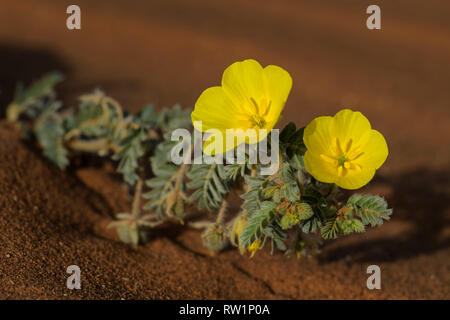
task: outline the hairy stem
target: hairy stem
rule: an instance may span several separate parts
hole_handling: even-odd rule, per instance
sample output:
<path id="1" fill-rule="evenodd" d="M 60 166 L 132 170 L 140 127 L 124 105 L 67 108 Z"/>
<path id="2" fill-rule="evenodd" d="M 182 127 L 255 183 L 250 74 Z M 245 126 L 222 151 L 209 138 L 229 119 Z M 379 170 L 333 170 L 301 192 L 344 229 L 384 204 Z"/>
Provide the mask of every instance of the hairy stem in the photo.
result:
<path id="1" fill-rule="evenodd" d="M 134 221 L 136 221 L 138 218 L 140 214 L 141 209 L 140 205 L 142 192 L 143 182 L 142 178 L 139 178 L 137 182 L 133 200 L 132 207 L 132 211 L 131 213 Z"/>
<path id="2" fill-rule="evenodd" d="M 176 176 L 175 184 L 174 189 L 177 194 L 180 191 L 183 178 L 187 169 L 187 164 L 183 163 L 177 173 Z"/>
<path id="3" fill-rule="evenodd" d="M 192 158 L 191 157 L 192 149 L 192 143 L 189 147 L 189 149 L 185 156 L 183 160 L 183 163 L 178 171 L 174 188 L 175 188 L 175 192 L 177 195 L 181 188 L 182 181 L 188 167 L 188 159 Z"/>
<path id="4" fill-rule="evenodd" d="M 213 223 L 210 221 L 196 221 L 194 222 L 188 222 L 187 225 L 192 228 L 197 229 L 205 229 L 210 227 Z"/>
<path id="5" fill-rule="evenodd" d="M 301 194 L 302 195 L 306 194 L 305 193 L 304 183 L 303 174 L 301 170 L 299 170 L 297 174 L 298 178 L 299 186 Z"/>
<path id="6" fill-rule="evenodd" d="M 222 201 L 221 206 L 218 213 L 216 221 L 217 224 L 222 224 L 224 220 L 227 206 L 228 202 L 226 198 L 226 196 Z"/>
<path id="7" fill-rule="evenodd" d="M 117 153 L 121 150 L 121 147 L 111 143 L 108 138 L 100 138 L 93 140 L 83 140 L 77 139 L 70 141 L 67 145 L 70 149 L 78 151 L 89 152 L 98 152 L 102 150 L 111 150 Z"/>
<path id="8" fill-rule="evenodd" d="M 251 171 L 251 177 L 255 177 L 256 175 L 256 165 L 253 165 Z"/>

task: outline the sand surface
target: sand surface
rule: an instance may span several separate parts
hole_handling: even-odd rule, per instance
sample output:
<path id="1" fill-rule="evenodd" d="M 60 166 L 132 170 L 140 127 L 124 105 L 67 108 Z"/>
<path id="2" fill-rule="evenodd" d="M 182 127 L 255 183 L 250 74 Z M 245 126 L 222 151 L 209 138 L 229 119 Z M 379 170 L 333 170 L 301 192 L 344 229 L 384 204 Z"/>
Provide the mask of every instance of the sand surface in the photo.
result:
<path id="1" fill-rule="evenodd" d="M 137 111 L 149 102 L 161 107 L 178 103 L 191 107 L 204 88 L 219 84 L 222 71 L 234 61 L 252 57 L 264 64 L 277 64 L 288 70 L 294 79 L 294 85 L 279 126 L 293 120 L 301 127 L 317 116 L 333 114 L 345 106 L 361 110 L 387 139 L 390 153 L 388 160 L 365 191 L 383 194 L 394 209 L 393 219 L 381 227 L 364 233 L 325 243 L 321 255 L 300 261 L 264 251 L 249 259 L 232 249 L 212 258 L 203 248 L 197 231 L 167 224 L 154 231 L 150 242 L 146 246 L 132 247 L 118 242 L 104 228 L 115 213 L 127 210 L 130 202 L 110 163 L 84 159 L 76 161 L 66 172 L 61 172 L 42 157 L 39 150 L 22 139 L 18 131 L 4 120 L 0 122 L 0 298 L 91 299 L 243 298 L 308 299 L 389 298 L 448 299 L 450 284 L 450 201 L 450 92 L 449 88 L 450 68 L 450 5 L 440 1 L 378 1 L 382 11 L 382 31 L 370 31 L 365 28 L 365 4 L 359 1 L 278 1 L 261 5 L 261 1 L 214 0 L 168 1 L 77 1 L 82 9 L 82 31 L 68 31 L 65 27 L 67 1 L 34 0 L 3 1 L 0 6 L 0 118 L 18 80 L 29 81 L 50 70 L 62 70 L 68 79 L 59 89 L 62 100 L 69 105 L 75 104 L 78 95 L 99 87 L 121 102 L 126 110 Z M 371 291 L 366 288 L 366 267 L 372 264 L 380 265 L 382 272 L 382 290 Z M 69 291 L 65 285 L 67 265 L 80 265 L 82 272 L 82 290 Z M 235 203 L 229 211 L 238 209 Z"/>

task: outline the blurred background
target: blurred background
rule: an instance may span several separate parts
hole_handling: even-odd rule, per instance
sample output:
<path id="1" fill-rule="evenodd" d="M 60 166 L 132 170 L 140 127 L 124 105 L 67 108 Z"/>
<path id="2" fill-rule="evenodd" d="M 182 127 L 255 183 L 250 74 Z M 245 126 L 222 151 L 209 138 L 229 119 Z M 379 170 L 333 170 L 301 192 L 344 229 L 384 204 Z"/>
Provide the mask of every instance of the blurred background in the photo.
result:
<path id="1" fill-rule="evenodd" d="M 38 0 L 0 1 L 0 117 L 4 117 L 4 108 L 12 98 L 14 87 L 18 81 L 29 82 L 47 71 L 62 70 L 67 79 L 59 88 L 59 95 L 67 105 L 77 104 L 77 95 L 99 88 L 118 100 L 128 111 L 137 111 L 149 102 L 161 108 L 178 103 L 191 109 L 204 88 L 219 84 L 223 70 L 233 62 L 249 58 L 257 59 L 262 65 L 275 64 L 289 71 L 293 79 L 293 87 L 279 127 L 292 120 L 303 127 L 316 116 L 332 115 L 345 106 L 360 111 L 370 119 L 373 127 L 383 133 L 388 143 L 390 155 L 367 190 L 385 195 L 394 210 L 394 219 L 375 232 L 330 247 L 320 259 L 325 263 L 351 255 L 360 261 L 417 261 L 418 270 L 429 268 L 435 263 L 449 272 L 450 127 L 450 2 L 438 0 L 398 0 L 394 1 L 326 0 L 305 1 L 295 0 L 263 1 L 229 0 L 98 0 L 94 1 Z M 66 25 L 66 7 L 75 3 L 81 7 L 81 30 L 67 30 Z M 371 3 L 381 7 L 381 30 L 367 30 L 366 25 L 366 9 Z M 448 289 L 448 277 L 443 277 L 436 283 Z"/>
<path id="2" fill-rule="evenodd" d="M 423 165 L 431 169 L 448 165 L 449 155 L 448 143 L 435 143 L 449 137 L 450 90 L 448 86 L 450 75 L 450 6 L 439 0 L 377 1 L 381 8 L 382 30 L 366 29 L 366 8 L 371 2 L 356 0 L 329 0 L 307 1 L 292 0 L 270 1 L 214 0 L 149 0 L 117 0 L 75 1 L 81 8 L 82 30 L 66 29 L 66 9 L 73 1 L 57 0 L 24 0 L 12 1 L 0 0 L 0 84 L 4 92 L 0 97 L 2 105 L 9 102 L 17 81 L 29 81 L 50 70 L 62 70 L 66 75 L 66 81 L 61 90 L 66 103 L 73 104 L 79 94 L 99 87 L 120 101 L 128 110 L 135 111 L 152 102 L 160 107 L 178 103 L 191 108 L 200 94 L 207 87 L 219 84 L 223 70 L 238 59 L 254 58 L 263 65 L 276 64 L 288 70 L 294 79 L 293 88 L 284 112 L 284 123 L 294 118 L 298 125 L 305 125 L 317 115 L 333 114 L 344 106 L 361 110 L 388 139 L 391 155 L 384 171 L 412 168 Z"/>

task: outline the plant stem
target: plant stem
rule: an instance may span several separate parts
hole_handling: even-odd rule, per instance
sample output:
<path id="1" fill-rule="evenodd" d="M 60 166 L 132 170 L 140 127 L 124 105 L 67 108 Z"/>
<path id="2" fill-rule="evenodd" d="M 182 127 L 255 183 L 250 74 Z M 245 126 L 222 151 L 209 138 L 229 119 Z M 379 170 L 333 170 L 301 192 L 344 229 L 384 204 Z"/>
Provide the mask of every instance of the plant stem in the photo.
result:
<path id="1" fill-rule="evenodd" d="M 183 163 L 178 171 L 176 175 L 176 179 L 174 189 L 177 194 L 180 191 L 182 182 L 187 168 L 187 164 Z"/>
<path id="2" fill-rule="evenodd" d="M 253 165 L 251 171 L 251 177 L 255 177 L 256 175 L 256 165 Z"/>
<path id="3" fill-rule="evenodd" d="M 305 193 L 304 183 L 303 174 L 301 170 L 299 170 L 297 174 L 298 175 L 298 179 L 300 191 L 303 196 Z"/>
<path id="4" fill-rule="evenodd" d="M 329 193 L 327 197 L 327 200 L 333 200 L 335 196 L 338 191 L 338 188 L 336 184 L 332 183 L 331 185 L 330 183 L 330 189 Z"/>
<path id="5" fill-rule="evenodd" d="M 87 152 L 98 152 L 102 150 L 107 150 L 111 149 L 115 152 L 119 152 L 122 148 L 118 146 L 110 143 L 109 139 L 105 138 L 98 138 L 100 139 L 90 140 L 81 140 L 77 139 L 69 142 L 68 147 L 73 150 Z"/>
<path id="6" fill-rule="evenodd" d="M 205 229 L 210 227 L 213 223 L 210 221 L 198 221 L 196 222 L 188 222 L 187 225 L 192 228 L 197 229 Z"/>
<path id="7" fill-rule="evenodd" d="M 176 180 L 174 188 L 176 190 L 174 190 L 177 195 L 180 190 L 183 179 L 183 178 L 188 167 L 188 162 L 187 160 L 191 158 L 192 148 L 192 143 L 189 147 L 189 149 L 185 156 L 183 160 L 183 163 L 178 171 L 176 176 Z"/>
<path id="8" fill-rule="evenodd" d="M 221 206 L 219 210 L 218 215 L 216 221 L 217 224 L 222 224 L 224 220 L 227 206 L 227 202 L 228 204 L 226 197 L 222 200 Z"/>
<path id="9" fill-rule="evenodd" d="M 143 182 L 143 181 L 140 177 L 137 182 L 132 205 L 132 210 L 131 214 L 133 218 L 133 219 L 135 222 L 138 218 L 140 214 L 141 209 L 140 205 L 142 192 Z"/>

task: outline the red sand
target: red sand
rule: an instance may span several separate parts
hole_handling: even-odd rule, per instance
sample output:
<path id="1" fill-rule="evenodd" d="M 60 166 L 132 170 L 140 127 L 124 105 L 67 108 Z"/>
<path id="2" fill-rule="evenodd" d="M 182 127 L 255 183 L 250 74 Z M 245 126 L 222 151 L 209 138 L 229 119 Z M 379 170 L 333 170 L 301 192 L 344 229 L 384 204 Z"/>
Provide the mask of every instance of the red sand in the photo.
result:
<path id="1" fill-rule="evenodd" d="M 69 78 L 60 88 L 65 103 L 74 103 L 77 95 L 99 86 L 123 103 L 126 109 L 135 111 L 151 100 L 161 106 L 178 102 L 190 107 L 204 88 L 218 83 L 223 69 L 235 60 L 254 56 L 264 64 L 273 63 L 288 69 L 294 80 L 294 87 L 284 112 L 283 124 L 292 119 L 303 126 L 315 116 L 334 113 L 345 105 L 359 108 L 388 139 L 390 157 L 366 191 L 383 194 L 394 209 L 393 219 L 382 227 L 357 235 L 326 243 L 321 255 L 300 261 L 264 251 L 249 260 L 233 249 L 211 258 L 202 246 L 198 231 L 167 224 L 154 231 L 150 243 L 145 246 L 133 247 L 115 241 L 113 234 L 104 228 L 114 213 L 127 210 L 129 203 L 123 187 L 114 176 L 111 164 L 89 163 L 86 169 L 80 162 L 67 172 L 61 172 L 42 157 L 37 149 L 21 139 L 14 126 L 0 121 L 0 298 L 103 298 L 107 299 L 222 298 L 291 298 L 298 299 L 449 298 L 450 191 L 449 148 L 450 93 L 448 89 L 450 42 L 449 5 L 429 0 L 425 9 L 420 1 L 382 1 L 382 30 L 375 33 L 364 28 L 364 6 L 355 1 L 346 1 L 339 5 L 330 0 L 317 3 L 284 0 L 264 7 L 257 1 L 152 1 L 121 2 L 117 1 L 79 1 L 83 17 L 82 32 L 65 30 L 66 1 L 30 0 L 2 3 L 0 10 L 0 110 L 10 101 L 14 84 L 19 80 L 29 81 L 47 70 L 62 69 Z M 379 264 L 382 271 L 382 290 L 370 291 L 365 287 L 367 265 Z M 65 285 L 67 265 L 78 264 L 82 271 L 82 290 L 69 291 Z"/>

